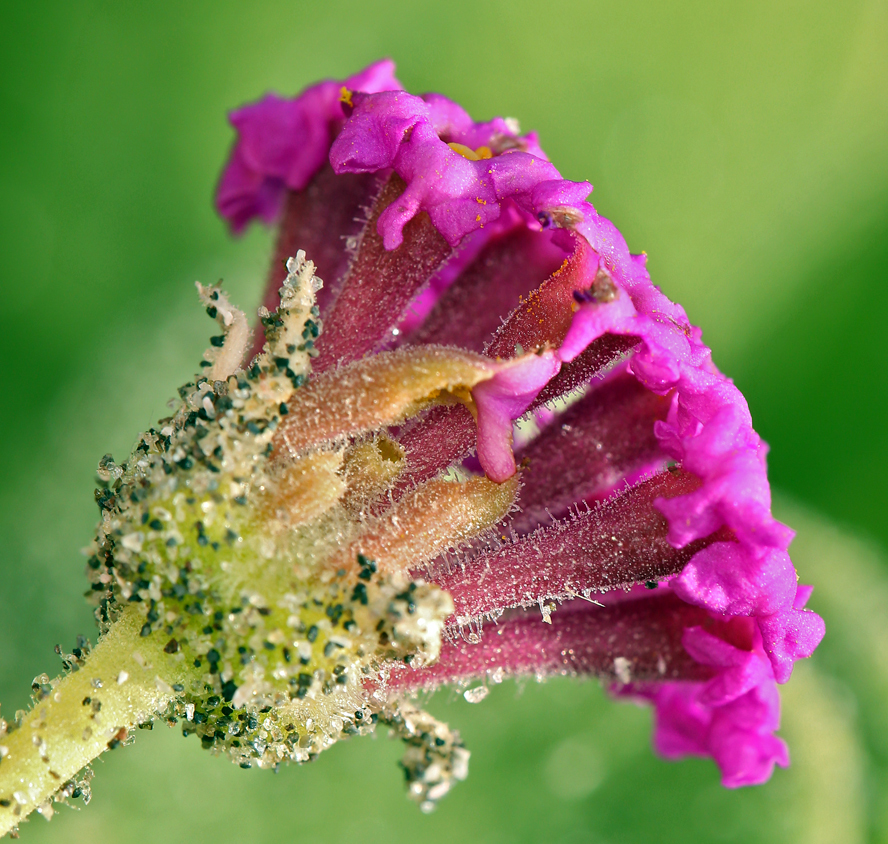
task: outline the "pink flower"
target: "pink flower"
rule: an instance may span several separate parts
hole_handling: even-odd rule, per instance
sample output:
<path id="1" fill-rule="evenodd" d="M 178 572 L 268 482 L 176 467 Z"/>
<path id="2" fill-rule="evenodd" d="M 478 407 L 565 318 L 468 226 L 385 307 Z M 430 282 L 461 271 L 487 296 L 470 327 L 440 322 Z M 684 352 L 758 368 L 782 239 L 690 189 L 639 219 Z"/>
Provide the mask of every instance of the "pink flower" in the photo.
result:
<path id="1" fill-rule="evenodd" d="M 811 655 L 823 635 L 823 621 L 803 606 L 811 590 L 800 586 L 787 552 L 793 533 L 771 517 L 764 444 L 755 432 L 744 396 L 715 367 L 699 330 L 649 279 L 644 256 L 632 255 L 619 231 L 586 201 L 592 185 L 564 180 L 531 135 L 521 135 L 511 120 L 474 123 L 459 106 L 438 95 L 415 96 L 400 90 L 391 63 L 382 62 L 341 83 L 322 82 L 291 101 L 271 96 L 231 114 L 238 138 L 216 196 L 218 208 L 237 232 L 256 217 L 280 225 L 268 303 L 281 283 L 280 262 L 303 248 L 326 283 L 317 298 L 322 324 L 309 390 L 362 371 L 381 352 L 407 362 L 425 347 L 443 360 L 483 354 L 485 375 L 464 395 L 411 410 L 395 420 L 354 418 L 343 407 L 375 404 L 373 383 L 354 377 L 354 394 L 311 407 L 322 416 L 288 416 L 281 436 L 294 453 L 315 443 L 384 429 L 405 455 L 405 468 L 388 486 L 391 505 L 408 500 L 418 485 L 454 469 L 505 483 L 522 467 L 514 515 L 494 533 L 481 528 L 454 552 L 408 568 L 448 592 L 455 606 L 438 661 L 418 667 L 394 661 L 377 681 L 389 696 L 494 673 L 591 674 L 610 682 L 616 695 L 651 701 L 656 711 L 655 747 L 668 758 L 700 754 L 714 758 L 728 787 L 764 782 L 789 756 L 780 738 L 777 684 L 788 681 L 795 660 Z M 516 437 L 518 419 L 533 421 L 539 433 Z M 399 530 L 413 531 L 407 505 Z"/>

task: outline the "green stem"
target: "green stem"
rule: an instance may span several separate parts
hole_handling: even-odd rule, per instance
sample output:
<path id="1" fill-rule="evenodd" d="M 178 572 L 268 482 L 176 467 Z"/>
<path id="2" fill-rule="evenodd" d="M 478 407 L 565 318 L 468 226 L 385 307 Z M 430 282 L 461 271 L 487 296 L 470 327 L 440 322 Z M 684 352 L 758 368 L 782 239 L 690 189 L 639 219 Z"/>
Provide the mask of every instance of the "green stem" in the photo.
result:
<path id="1" fill-rule="evenodd" d="M 59 789 L 90 762 L 121 739 L 127 731 L 165 711 L 174 697 L 172 686 L 185 678 L 186 670 L 182 662 L 164 653 L 160 636 L 139 637 L 145 618 L 133 607 L 126 609 L 76 671 L 55 682 L 52 692 L 32 708 L 19 727 L 0 739 L 0 837 L 11 831 L 34 809 L 46 804 Z"/>

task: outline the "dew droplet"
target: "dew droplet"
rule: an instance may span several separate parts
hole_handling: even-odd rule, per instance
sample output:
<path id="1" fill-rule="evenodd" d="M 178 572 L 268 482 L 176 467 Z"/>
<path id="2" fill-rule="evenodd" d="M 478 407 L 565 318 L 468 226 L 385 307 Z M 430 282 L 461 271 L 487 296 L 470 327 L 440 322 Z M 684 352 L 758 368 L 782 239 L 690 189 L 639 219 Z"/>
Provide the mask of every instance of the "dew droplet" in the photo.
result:
<path id="1" fill-rule="evenodd" d="M 616 657 L 614 660 L 614 672 L 619 682 L 623 684 L 628 684 L 631 680 L 631 661 L 624 657 Z"/>
<path id="2" fill-rule="evenodd" d="M 485 686 L 479 686 L 472 688 L 465 691 L 463 696 L 467 702 L 472 704 L 481 702 L 489 693 L 489 688 Z"/>

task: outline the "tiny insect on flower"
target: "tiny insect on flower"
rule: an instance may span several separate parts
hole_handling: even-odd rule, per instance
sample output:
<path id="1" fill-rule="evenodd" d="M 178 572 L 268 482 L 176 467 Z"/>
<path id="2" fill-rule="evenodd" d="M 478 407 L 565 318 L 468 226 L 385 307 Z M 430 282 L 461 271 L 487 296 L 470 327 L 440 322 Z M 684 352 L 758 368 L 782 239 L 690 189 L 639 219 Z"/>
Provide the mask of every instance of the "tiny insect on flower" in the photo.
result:
<path id="1" fill-rule="evenodd" d="M 427 811 L 467 772 L 468 754 L 457 733 L 411 703 L 417 690 L 511 675 L 591 675 L 608 682 L 615 696 L 651 701 L 656 711 L 655 745 L 664 756 L 710 755 L 728 787 L 762 782 L 789 757 L 780 738 L 777 684 L 788 681 L 794 660 L 811 655 L 824 633 L 786 552 L 793 533 L 772 518 L 764 452 L 742 395 L 715 367 L 698 328 L 650 282 L 643 256 L 631 255 L 619 231 L 586 201 L 592 186 L 563 179 L 532 135 L 522 135 L 512 119 L 475 123 L 459 106 L 439 95 L 414 96 L 402 90 L 390 62 L 381 62 L 344 82 L 322 82 L 292 100 L 271 95 L 230 115 L 238 136 L 219 186 L 217 207 L 236 233 L 256 218 L 279 227 L 268 291 L 256 331 L 220 288 L 198 286 L 200 299 L 218 328 L 196 378 L 181 388 L 175 414 L 141 435 L 128 461 L 101 460 L 96 498 L 102 515 L 87 567 L 102 635 L 92 653 L 81 643 L 60 680 L 35 682 L 35 708 L 25 717 L 37 741 L 25 741 L 22 724 L 0 724 L 0 817 L 6 832 L 31 811 L 84 790 L 77 772 L 103 751 L 124 743 L 132 727 L 163 717 L 245 768 L 309 761 L 337 740 L 387 725 L 407 743 L 403 764 L 410 795 Z"/>

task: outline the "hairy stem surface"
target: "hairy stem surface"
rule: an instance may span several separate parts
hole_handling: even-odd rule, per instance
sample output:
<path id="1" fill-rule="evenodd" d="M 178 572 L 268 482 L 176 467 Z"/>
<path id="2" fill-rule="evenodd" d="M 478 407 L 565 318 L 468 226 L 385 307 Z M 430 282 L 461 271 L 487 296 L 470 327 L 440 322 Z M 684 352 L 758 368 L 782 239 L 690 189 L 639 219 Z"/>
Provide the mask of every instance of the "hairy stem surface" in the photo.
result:
<path id="1" fill-rule="evenodd" d="M 48 696 L 36 703 L 15 730 L 0 738 L 0 745 L 6 751 L 0 763 L 0 837 L 9 832 L 34 809 L 46 805 L 61 787 L 101 753 L 118 745 L 132 728 L 151 719 L 166 709 L 175 695 L 173 688 L 186 674 L 183 664 L 163 652 L 163 642 L 160 636 L 139 637 L 145 617 L 135 608 L 129 606 L 75 671 L 54 682 Z"/>

